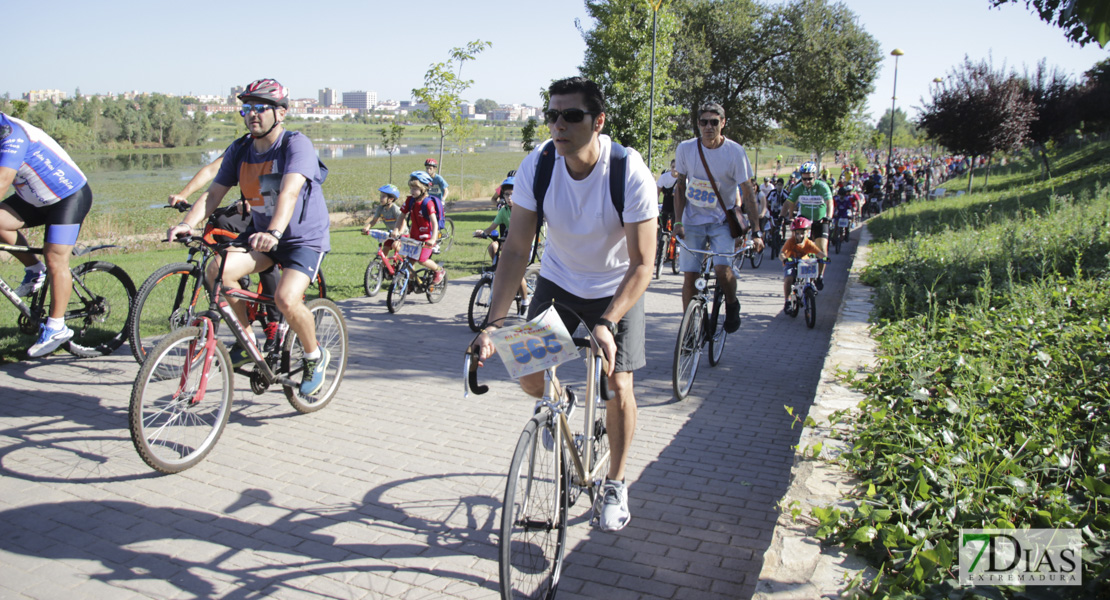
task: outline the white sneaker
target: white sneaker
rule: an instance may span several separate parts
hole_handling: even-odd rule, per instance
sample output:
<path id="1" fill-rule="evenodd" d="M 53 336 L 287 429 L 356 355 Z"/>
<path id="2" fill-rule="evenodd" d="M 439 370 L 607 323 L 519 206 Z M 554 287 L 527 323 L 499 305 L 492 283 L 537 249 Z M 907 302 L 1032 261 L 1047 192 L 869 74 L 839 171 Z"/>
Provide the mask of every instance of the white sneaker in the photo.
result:
<path id="1" fill-rule="evenodd" d="M 49 354 L 56 350 L 59 346 L 69 341 L 74 335 L 73 330 L 64 325 L 58 330 L 48 328 L 45 323 L 41 326 L 39 340 L 27 350 L 28 356 L 34 358 L 41 357 Z"/>
<path id="2" fill-rule="evenodd" d="M 40 289 L 44 284 L 46 280 L 46 270 L 35 271 L 25 270 L 25 276 L 20 285 L 15 291 L 16 295 L 22 297 L 26 297 L 31 295 Z"/>
<path id="3" fill-rule="evenodd" d="M 624 482 L 606 479 L 597 498 L 594 509 L 597 527 L 603 531 L 610 532 L 615 532 L 624 528 L 630 522 L 630 514 L 628 506 L 627 488 Z"/>

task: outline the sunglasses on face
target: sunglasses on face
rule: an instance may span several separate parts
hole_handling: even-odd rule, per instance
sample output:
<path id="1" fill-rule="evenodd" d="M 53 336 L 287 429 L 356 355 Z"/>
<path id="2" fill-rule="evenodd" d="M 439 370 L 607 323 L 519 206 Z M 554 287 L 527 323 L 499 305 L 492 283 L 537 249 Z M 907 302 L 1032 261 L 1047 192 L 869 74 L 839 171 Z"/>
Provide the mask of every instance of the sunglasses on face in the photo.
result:
<path id="1" fill-rule="evenodd" d="M 716 127 L 720 124 L 720 119 L 699 119 L 699 124 L 703 127 L 711 125 L 711 126 Z"/>
<path id="2" fill-rule="evenodd" d="M 268 104 L 244 104 L 239 111 L 242 116 L 246 116 L 252 113 L 252 112 L 261 114 L 275 106 Z"/>
<path id="3" fill-rule="evenodd" d="M 552 124 L 556 122 L 561 115 L 566 123 L 577 123 L 582 122 L 586 115 L 593 115 L 594 113 L 585 111 L 577 108 L 564 109 L 566 110 L 549 109 L 544 112 L 545 123 Z"/>
<path id="4" fill-rule="evenodd" d="M 802 177 L 801 180 L 804 181 L 812 181 L 815 179 L 812 177 Z"/>

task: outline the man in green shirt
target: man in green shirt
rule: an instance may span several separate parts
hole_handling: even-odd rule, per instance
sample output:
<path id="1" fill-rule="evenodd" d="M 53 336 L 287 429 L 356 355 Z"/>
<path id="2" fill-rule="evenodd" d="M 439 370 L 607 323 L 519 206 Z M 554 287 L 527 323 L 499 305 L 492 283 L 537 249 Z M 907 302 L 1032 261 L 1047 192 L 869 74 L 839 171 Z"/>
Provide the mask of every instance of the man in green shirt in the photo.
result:
<path id="1" fill-rule="evenodd" d="M 829 230 L 828 224 L 833 211 L 833 203 L 831 190 L 825 182 L 816 178 L 817 166 L 812 162 L 807 162 L 800 166 L 801 183 L 795 186 L 791 192 L 788 200 L 783 204 L 782 215 L 788 222 L 792 221 L 795 215 L 801 215 L 811 220 L 810 236 L 817 244 L 823 253 L 827 253 Z M 815 284 L 818 290 L 823 289 L 823 275 L 826 265 L 822 261 L 819 265 L 819 273 Z"/>

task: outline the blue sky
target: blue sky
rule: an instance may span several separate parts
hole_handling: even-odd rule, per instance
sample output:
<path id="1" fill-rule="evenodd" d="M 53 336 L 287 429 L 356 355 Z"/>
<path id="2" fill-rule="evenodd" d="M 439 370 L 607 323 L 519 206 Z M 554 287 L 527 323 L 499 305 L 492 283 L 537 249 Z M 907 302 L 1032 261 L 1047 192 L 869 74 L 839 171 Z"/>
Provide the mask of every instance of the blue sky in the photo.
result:
<path id="1" fill-rule="evenodd" d="M 206 94 L 225 93 L 232 87 L 262 76 L 278 78 L 297 97 L 315 97 L 319 88 L 377 91 L 380 98 L 407 99 L 431 63 L 448 59 L 449 49 L 479 38 L 494 45 L 464 67 L 463 76 L 475 80 L 468 99 L 491 98 L 502 103 L 539 104 L 539 90 L 553 79 L 575 74 L 586 49 L 574 21 L 590 27 L 582 0 L 552 0 L 540 3 L 502 0 L 395 2 L 335 0 L 313 3 L 272 0 L 266 2 L 219 4 L 121 0 L 98 2 L 60 0 L 50 4 L 53 17 L 47 22 L 32 2 L 8 2 L 3 11 L 6 27 L 6 57 L 0 91 L 17 98 L 30 89 L 80 90 L 84 93 L 136 91 Z M 898 106 L 914 114 L 934 77 L 944 76 L 968 54 L 974 61 L 992 54 L 996 66 L 1032 69 L 1042 57 L 1076 77 L 1110 53 L 1093 45 L 1081 49 L 1066 42 L 1060 30 L 1047 26 L 1021 5 L 989 10 L 989 0 L 845 0 L 866 30 L 879 41 L 885 60 L 869 101 L 869 111 L 876 120 L 891 104 L 894 62 L 889 52 L 896 47 L 905 51 L 898 64 Z"/>

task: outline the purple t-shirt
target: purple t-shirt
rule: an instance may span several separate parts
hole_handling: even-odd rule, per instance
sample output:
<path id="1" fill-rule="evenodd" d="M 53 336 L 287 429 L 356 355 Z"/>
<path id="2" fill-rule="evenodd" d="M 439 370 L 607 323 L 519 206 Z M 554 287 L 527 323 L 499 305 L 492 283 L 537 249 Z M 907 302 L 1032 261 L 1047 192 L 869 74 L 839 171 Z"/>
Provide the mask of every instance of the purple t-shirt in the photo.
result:
<path id="1" fill-rule="evenodd" d="M 242 159 L 238 164 L 232 164 L 240 141 L 233 142 L 225 152 L 225 158 L 214 180 L 218 184 L 230 187 L 237 185 L 252 208 L 252 224 L 255 231 L 268 231 L 283 173 L 299 173 L 308 180 L 302 188 L 288 226 L 284 232 L 280 242 L 282 246 L 306 247 L 323 252 L 330 251 L 330 219 L 321 187 L 323 178 L 315 151 L 309 139 L 297 131 L 282 135 L 272 147 L 261 153 L 255 151 L 253 141 L 249 141 L 246 152 L 240 152 Z M 283 154 L 281 145 L 287 142 L 289 146 Z"/>

